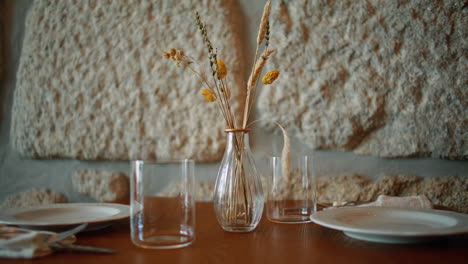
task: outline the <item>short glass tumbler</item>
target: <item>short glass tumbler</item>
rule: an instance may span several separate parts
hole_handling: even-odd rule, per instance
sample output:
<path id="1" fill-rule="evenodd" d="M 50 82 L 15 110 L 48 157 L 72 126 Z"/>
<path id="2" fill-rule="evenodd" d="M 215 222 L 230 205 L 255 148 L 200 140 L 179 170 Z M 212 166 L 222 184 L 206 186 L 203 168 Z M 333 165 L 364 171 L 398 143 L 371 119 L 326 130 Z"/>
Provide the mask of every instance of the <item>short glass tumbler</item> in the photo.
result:
<path id="1" fill-rule="evenodd" d="M 144 248 L 163 249 L 178 248 L 190 245 L 195 240 L 195 212 L 194 189 L 194 161 L 190 160 L 186 160 L 166 162 L 152 162 L 139 160 L 132 163 L 131 182 L 131 238 L 133 243 L 138 246 Z"/>
<path id="2" fill-rule="evenodd" d="M 302 157 L 293 159 L 289 165 L 279 157 L 272 157 L 270 166 L 272 175 L 269 177 L 268 186 L 268 192 L 266 205 L 267 209 L 267 217 L 270 221 L 280 223 L 306 223 L 311 222 L 310 215 L 316 211 L 316 207 L 315 178 L 312 172 L 312 160 L 310 156 L 300 156 Z"/>

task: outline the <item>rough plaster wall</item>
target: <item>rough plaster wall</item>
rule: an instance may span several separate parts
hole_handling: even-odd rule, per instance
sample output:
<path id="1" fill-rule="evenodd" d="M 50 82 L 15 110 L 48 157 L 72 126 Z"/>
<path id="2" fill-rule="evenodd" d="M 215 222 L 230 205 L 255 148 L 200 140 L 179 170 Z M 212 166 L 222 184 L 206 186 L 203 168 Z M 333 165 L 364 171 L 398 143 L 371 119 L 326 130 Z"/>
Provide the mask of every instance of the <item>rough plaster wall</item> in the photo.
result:
<path id="1" fill-rule="evenodd" d="M 76 170 L 86 170 L 90 169 L 130 172 L 129 163 L 124 161 L 101 161 L 97 162 L 68 159 L 35 160 L 22 158 L 11 149 L 11 143 L 9 139 L 11 101 L 16 81 L 14 74 L 17 70 L 21 49 L 26 13 L 33 1 L 29 0 L 5 1 L 0 6 L 0 22 L 9 16 L 13 18 L 11 23 L 3 24 L 5 38 L 0 39 L 5 45 L 3 54 L 10 55 L 3 59 L 7 62 L 7 79 L 4 83 L 0 82 L 0 99 L 4 111 L 0 123 L 0 200 L 34 188 L 48 188 L 65 194 L 70 202 L 95 202 L 95 200 L 75 190 L 71 179 Z M 349 152 L 331 151 L 315 151 L 314 156 L 314 164 L 316 174 L 322 177 L 354 173 L 375 179 L 384 174 L 396 175 L 401 174 L 417 175 L 425 178 L 452 175 L 463 177 L 468 177 L 468 162 L 444 160 L 433 158 L 391 159 L 378 158 L 370 156 L 358 155 Z M 253 135 L 253 149 L 259 170 L 264 176 L 269 175 L 269 156 L 281 154 L 282 136 L 273 134 L 269 131 L 255 127 Z M 250 59 L 256 37 L 258 24 L 265 1 L 240 0 L 246 24 L 245 33 L 250 37 L 250 41 L 243 41 L 243 49 Z M 196 181 L 213 181 L 218 169 L 218 163 L 198 163 L 195 169 Z M 301 141 L 292 141 L 293 149 L 296 153 L 300 150 L 307 152 L 311 150 Z M 204 195 L 209 185 L 203 185 L 202 192 L 197 193 L 197 197 Z M 272 42 L 275 47 L 278 45 Z"/>
<path id="2" fill-rule="evenodd" d="M 103 202 L 128 201 L 130 198 L 130 187 L 129 178 L 124 172 L 118 172 L 102 170 L 96 170 L 88 169 L 86 170 L 78 170 L 71 176 L 74 188 L 76 190 L 81 193 L 89 196 L 98 201 Z"/>
<path id="3" fill-rule="evenodd" d="M 407 197 L 424 195 L 435 208 L 444 207 L 448 209 L 464 213 L 468 213 L 468 177 L 458 177 L 454 176 L 421 178 L 413 175 L 383 175 L 374 181 L 357 174 L 344 174 L 342 175 L 330 175 L 317 178 L 315 187 L 318 203 L 323 204 L 338 202 L 354 202 L 359 201 L 363 202 L 376 201 L 380 195 Z M 300 182 L 300 174 L 293 175 L 282 180 L 280 184 L 275 186 L 276 198 L 291 199 L 302 197 L 301 193 L 304 189 Z M 196 200 L 208 201 L 212 199 L 212 196 L 214 184 L 209 182 L 199 182 L 195 187 L 195 196 Z M 169 196 L 174 195 L 180 192 L 180 185 L 172 185 L 164 193 Z M 265 196 L 270 187 L 267 179 L 262 177 L 262 182 Z"/>
<path id="4" fill-rule="evenodd" d="M 272 26 L 272 43 L 277 44 L 278 52 L 272 59 L 271 67 L 283 70 L 280 79 L 271 87 L 262 90 L 258 106 L 261 118 L 277 120 L 296 136 L 315 148 L 349 150 L 359 153 L 384 157 L 432 157 L 454 159 L 468 159 L 468 66 L 467 54 L 468 42 L 467 11 L 466 2 L 456 0 L 438 1 L 422 0 L 400 1 L 373 0 L 365 1 L 315 1 L 275 1 Z"/>
<path id="5" fill-rule="evenodd" d="M 235 15 L 232 1 L 144 1 L 140 0 L 124 1 L 48 1 L 34 1 L 28 14 L 14 100 L 11 134 L 13 148 L 25 157 L 42 158 L 64 157 L 90 160 L 97 159 L 117 160 L 194 158 L 199 161 L 214 161 L 221 157 L 224 145 L 223 121 L 215 103 L 206 103 L 200 93 L 201 85 L 188 70 L 184 71 L 162 58 L 161 53 L 171 47 L 184 49 L 186 53 L 201 63 L 200 68 L 205 70 L 209 69 L 207 52 L 193 18 L 195 9 L 199 11 L 203 21 L 207 22 L 209 35 L 221 58 L 225 60 L 229 68 L 228 80 L 233 83 L 232 91 L 234 104 L 239 104 L 241 90 L 233 84 L 240 83 L 244 64 L 240 55 L 237 32 L 230 28 L 230 18 Z"/>
<path id="6" fill-rule="evenodd" d="M 68 201 L 67 197 L 62 193 L 53 190 L 40 188 L 33 188 L 33 189 L 12 195 L 6 198 L 0 202 L 0 209 L 12 208 L 29 207 L 34 206 L 51 204 L 58 203 L 67 203 Z"/>

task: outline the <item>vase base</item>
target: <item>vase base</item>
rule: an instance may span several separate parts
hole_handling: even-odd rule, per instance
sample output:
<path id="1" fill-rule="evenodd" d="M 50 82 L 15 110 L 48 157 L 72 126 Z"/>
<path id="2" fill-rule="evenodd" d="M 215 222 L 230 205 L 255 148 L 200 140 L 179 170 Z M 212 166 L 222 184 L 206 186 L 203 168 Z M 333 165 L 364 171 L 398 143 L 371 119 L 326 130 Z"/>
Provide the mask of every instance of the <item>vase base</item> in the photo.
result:
<path id="1" fill-rule="evenodd" d="M 228 232 L 243 233 L 251 232 L 257 227 L 255 226 L 222 226 L 223 229 Z"/>

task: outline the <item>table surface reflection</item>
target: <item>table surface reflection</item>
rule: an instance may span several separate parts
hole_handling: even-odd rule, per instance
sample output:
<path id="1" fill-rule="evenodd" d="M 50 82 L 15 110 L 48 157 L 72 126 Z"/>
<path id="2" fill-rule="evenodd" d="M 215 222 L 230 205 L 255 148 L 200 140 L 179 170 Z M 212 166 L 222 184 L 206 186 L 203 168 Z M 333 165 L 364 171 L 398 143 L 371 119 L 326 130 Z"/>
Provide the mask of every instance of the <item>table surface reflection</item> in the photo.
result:
<path id="1" fill-rule="evenodd" d="M 16 260 L 0 259 L 0 263 L 85 263 L 89 264 L 98 263 L 212 263 L 326 263 L 467 263 L 468 257 L 468 239 L 466 235 L 447 238 L 423 244 L 391 245 L 366 242 L 349 238 L 340 232 L 322 227 L 313 223 L 303 224 L 280 224 L 269 222 L 264 215 L 256 230 L 250 233 L 239 234 L 224 232 L 216 221 L 212 204 L 208 202 L 198 202 L 197 207 L 196 239 L 193 244 L 185 248 L 166 250 L 152 250 L 139 248 L 131 243 L 128 221 L 119 222 L 111 227 L 102 230 L 78 234 L 77 239 L 79 244 L 111 248 L 117 250 L 118 254 L 110 255 L 67 253 L 57 253 L 39 259 L 29 260 Z"/>

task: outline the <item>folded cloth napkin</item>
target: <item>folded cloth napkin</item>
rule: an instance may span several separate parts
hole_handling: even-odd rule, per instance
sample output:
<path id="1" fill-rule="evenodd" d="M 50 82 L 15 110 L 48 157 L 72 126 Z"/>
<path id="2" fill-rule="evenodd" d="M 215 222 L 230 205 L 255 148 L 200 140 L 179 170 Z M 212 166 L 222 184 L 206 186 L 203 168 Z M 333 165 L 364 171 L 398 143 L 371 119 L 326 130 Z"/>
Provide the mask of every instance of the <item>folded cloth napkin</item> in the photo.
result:
<path id="1" fill-rule="evenodd" d="M 23 258 L 28 259 L 45 256 L 52 253 L 54 251 L 48 246 L 47 241 L 54 238 L 57 234 L 52 232 L 40 231 L 35 231 L 19 228 L 7 227 L 0 227 L 0 258 Z M 61 241 L 65 243 L 73 243 L 77 240 L 75 236 L 71 236 Z"/>
<path id="2" fill-rule="evenodd" d="M 401 197 L 397 197 L 384 195 L 380 195 L 376 201 L 358 205 L 360 207 L 366 207 L 373 206 L 386 207 L 409 208 L 431 209 L 432 205 L 428 198 L 424 195 L 413 196 Z M 339 207 L 350 203 L 346 202 L 334 202 L 333 205 Z"/>
<path id="3" fill-rule="evenodd" d="M 380 195 L 376 201 L 369 203 L 358 206 L 364 207 L 367 206 L 394 207 L 401 208 L 410 208 L 431 209 L 432 205 L 428 198 L 424 195 L 413 196 L 401 197 L 397 197 L 382 195 Z"/>

